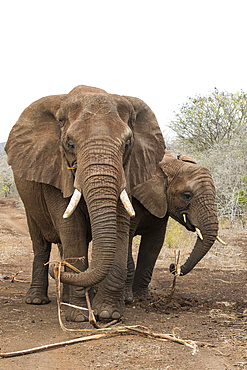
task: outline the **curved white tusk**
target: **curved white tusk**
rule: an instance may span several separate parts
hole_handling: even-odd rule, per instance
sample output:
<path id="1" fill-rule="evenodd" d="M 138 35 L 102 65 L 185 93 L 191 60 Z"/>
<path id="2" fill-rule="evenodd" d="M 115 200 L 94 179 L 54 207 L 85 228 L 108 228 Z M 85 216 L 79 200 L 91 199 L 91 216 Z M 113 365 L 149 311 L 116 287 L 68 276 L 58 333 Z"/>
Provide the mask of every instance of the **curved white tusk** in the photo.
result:
<path id="1" fill-rule="evenodd" d="M 187 221 L 186 217 L 186 214 L 183 214 L 183 218 L 185 225 Z"/>
<path id="2" fill-rule="evenodd" d="M 81 192 L 79 190 L 75 189 L 73 194 L 70 200 L 69 204 L 66 209 L 66 210 L 63 215 L 63 218 L 67 218 L 70 217 L 76 208 L 81 198 Z"/>
<path id="3" fill-rule="evenodd" d="M 129 198 L 127 193 L 126 190 L 123 190 L 120 195 L 120 198 L 126 210 L 131 217 L 135 217 L 135 212 Z"/>
<path id="4" fill-rule="evenodd" d="M 203 239 L 203 237 L 201 232 L 198 228 L 194 228 L 196 229 L 196 232 L 198 236 L 202 241 Z"/>
<path id="5" fill-rule="evenodd" d="M 228 244 L 222 240 L 218 235 L 216 238 L 221 244 L 226 245 Z"/>

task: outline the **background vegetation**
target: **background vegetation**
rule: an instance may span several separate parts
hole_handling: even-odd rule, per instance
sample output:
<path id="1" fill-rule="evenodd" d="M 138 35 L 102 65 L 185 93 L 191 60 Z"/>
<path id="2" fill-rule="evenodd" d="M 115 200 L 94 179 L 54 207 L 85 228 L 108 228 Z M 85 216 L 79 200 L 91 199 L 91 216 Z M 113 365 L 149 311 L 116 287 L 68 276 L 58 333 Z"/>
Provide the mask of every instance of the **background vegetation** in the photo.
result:
<path id="1" fill-rule="evenodd" d="M 17 196 L 17 191 L 14 182 L 12 171 L 7 162 L 7 158 L 6 154 L 4 150 L 4 143 L 0 143 L 0 197 Z"/>
<path id="2" fill-rule="evenodd" d="M 220 92 L 216 89 L 207 96 L 198 96 L 191 98 L 175 113 L 173 121 L 169 125 L 176 134 L 175 138 L 167 144 L 168 149 L 174 154 L 186 154 L 192 157 L 200 164 L 208 167 L 213 177 L 216 189 L 216 205 L 220 219 L 225 223 L 229 222 L 231 225 L 241 222 L 242 226 L 246 225 L 247 217 L 247 117 L 247 94 L 241 91 L 234 94 L 226 92 Z"/>

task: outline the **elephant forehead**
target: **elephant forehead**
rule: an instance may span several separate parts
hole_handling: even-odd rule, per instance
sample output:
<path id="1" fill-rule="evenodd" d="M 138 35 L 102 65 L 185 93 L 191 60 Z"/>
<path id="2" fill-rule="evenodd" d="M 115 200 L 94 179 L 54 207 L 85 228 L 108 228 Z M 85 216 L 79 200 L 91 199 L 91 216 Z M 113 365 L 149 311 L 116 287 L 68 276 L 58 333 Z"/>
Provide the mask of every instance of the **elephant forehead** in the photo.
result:
<path id="1" fill-rule="evenodd" d="M 65 100 L 61 106 L 61 109 L 68 111 L 78 108 L 76 109 L 86 110 L 92 113 L 105 113 L 114 108 L 114 104 L 112 100 L 109 96 L 108 94 L 100 93 L 90 93 L 88 94 L 84 94 L 68 95 L 66 100 Z"/>
<path id="2" fill-rule="evenodd" d="M 184 162 L 177 172 L 176 171 L 170 179 L 171 190 L 176 191 L 195 191 L 199 187 L 206 186 L 206 184 L 212 186 L 213 181 L 208 169 L 199 165 L 186 163 Z"/>
<path id="3" fill-rule="evenodd" d="M 114 114 L 114 116 L 117 112 L 116 106 L 113 103 L 108 97 L 96 95 L 93 99 L 86 97 L 86 98 L 83 103 L 84 103 L 83 111 L 90 114 L 97 115 L 101 115 Z"/>
<path id="4" fill-rule="evenodd" d="M 199 178 L 202 176 L 210 176 L 209 170 L 207 168 L 197 164 L 193 164 L 185 162 L 184 162 L 180 170 L 180 176 L 182 176 L 189 179 L 189 178 L 195 180 L 193 179 Z"/>

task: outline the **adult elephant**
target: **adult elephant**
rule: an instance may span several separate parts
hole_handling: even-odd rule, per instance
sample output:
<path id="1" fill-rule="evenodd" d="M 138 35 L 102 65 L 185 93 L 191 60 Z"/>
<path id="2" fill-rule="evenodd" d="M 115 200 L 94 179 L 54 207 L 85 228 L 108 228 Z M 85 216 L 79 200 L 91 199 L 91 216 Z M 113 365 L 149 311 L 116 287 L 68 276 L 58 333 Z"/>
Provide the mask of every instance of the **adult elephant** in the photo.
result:
<path id="1" fill-rule="evenodd" d="M 177 158 L 166 152 L 153 177 L 144 184 L 136 186 L 132 191 L 133 196 L 132 201 L 137 216 L 131 220 L 128 265 L 128 274 L 126 286 L 125 300 L 130 303 L 133 299 L 132 288 L 133 283 L 133 291 L 138 295 L 145 295 L 148 291 L 148 286 L 151 280 L 153 269 L 164 241 L 167 223 L 169 216 L 176 220 L 190 231 L 199 233 L 195 246 L 187 260 L 181 267 L 180 275 L 184 275 L 191 271 L 196 264 L 202 259 L 212 246 L 218 235 L 218 220 L 215 205 L 215 189 L 213 181 L 208 169 L 195 163 L 191 158 L 182 155 Z M 141 235 L 141 241 L 138 256 L 136 270 L 132 255 L 132 240 L 135 235 Z M 171 272 L 175 269 L 172 264 L 170 267 Z"/>
<path id="2" fill-rule="evenodd" d="M 123 313 L 124 302 L 123 295 L 126 274 L 129 222 L 129 214 L 133 216 L 134 212 L 127 195 L 133 187 L 149 180 L 155 170 L 157 164 L 163 157 L 165 144 L 155 116 L 149 107 L 140 99 L 109 94 L 101 89 L 84 86 L 78 86 L 67 94 L 44 97 L 26 108 L 11 131 L 5 148 L 8 155 L 8 161 L 12 168 L 17 188 L 25 207 L 29 229 L 32 241 L 34 254 L 32 281 L 26 296 L 26 303 L 35 304 L 42 304 L 50 302 L 47 295 L 48 281 L 48 267 L 43 265 L 49 261 L 51 243 L 62 243 L 64 257 L 82 272 L 78 274 L 67 271 L 61 273 L 61 281 L 71 285 L 69 302 L 77 304 L 81 301 L 82 289 L 98 284 L 98 291 L 93 302 L 93 307 L 101 318 L 119 318 Z M 85 316 L 70 307 L 66 314 L 67 320 L 78 321 L 85 321 Z M 93 239 L 92 259 L 88 267 L 88 242 Z"/>

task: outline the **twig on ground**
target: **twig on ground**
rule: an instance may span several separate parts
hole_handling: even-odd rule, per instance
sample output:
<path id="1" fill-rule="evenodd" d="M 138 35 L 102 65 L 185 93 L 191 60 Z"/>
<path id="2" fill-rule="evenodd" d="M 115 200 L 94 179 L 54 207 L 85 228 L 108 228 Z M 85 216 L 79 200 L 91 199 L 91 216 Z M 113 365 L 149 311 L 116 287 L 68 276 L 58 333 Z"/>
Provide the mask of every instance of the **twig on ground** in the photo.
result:
<path id="1" fill-rule="evenodd" d="M 220 281 L 222 281 L 220 282 L 231 284 L 231 281 L 227 281 L 217 278 L 214 279 Z"/>
<path id="2" fill-rule="evenodd" d="M 136 327 L 125 327 L 129 329 L 128 330 L 132 331 L 137 332 L 140 334 L 145 335 L 145 336 L 154 338 L 169 341 L 171 341 L 185 345 L 193 349 L 193 353 L 191 354 L 196 354 L 194 353 L 198 352 L 198 347 L 196 343 L 196 342 L 189 340 L 184 340 L 174 336 L 174 335 L 159 333 L 151 331 L 144 327 L 138 326 Z"/>
<path id="3" fill-rule="evenodd" d="M 21 273 L 23 272 L 21 271 L 19 271 L 15 273 L 12 277 L 11 281 L 12 283 L 16 282 L 29 283 L 27 281 L 23 280 L 16 279 L 16 276 L 20 274 Z"/>
<path id="4" fill-rule="evenodd" d="M 86 341 L 94 340 L 106 337 L 110 337 L 115 335 L 117 334 L 111 333 L 105 333 L 101 334 L 98 334 L 90 336 L 77 338 L 68 341 L 60 342 L 42 346 L 29 349 L 20 351 L 4 353 L 0 353 L 0 359 L 3 358 L 15 357 L 34 353 L 39 352 L 50 349 L 53 349 L 61 347 L 68 345 L 74 344 Z"/>
<path id="5" fill-rule="evenodd" d="M 172 335 L 168 334 L 159 333 L 151 331 L 148 328 L 136 325 L 137 326 L 128 326 L 120 327 L 116 329 L 112 329 L 106 333 L 96 334 L 84 337 L 76 338 L 68 341 L 60 342 L 42 346 L 20 351 L 4 353 L 0 353 L 0 358 L 6 358 L 20 356 L 38 352 L 50 349 L 54 349 L 68 345 L 94 340 L 111 337 L 124 334 L 127 335 L 144 335 L 145 337 L 157 339 L 166 341 L 170 341 L 184 345 L 189 347 L 193 349 L 192 355 L 198 351 L 198 343 L 188 340 L 184 340 L 176 337 Z"/>
<path id="6" fill-rule="evenodd" d="M 228 357 L 232 354 L 231 353 L 227 354 L 225 354 L 218 350 L 218 353 L 215 353 L 215 355 L 220 356 Z"/>
<path id="7" fill-rule="evenodd" d="M 113 325 L 114 325 L 120 321 L 118 319 L 114 319 L 116 320 L 113 320 L 105 324 L 101 327 L 102 330 L 108 328 Z"/>
<path id="8" fill-rule="evenodd" d="M 87 308 L 78 306 L 71 304 L 63 302 L 60 302 L 61 305 L 66 305 L 66 306 L 81 310 L 88 311 L 88 309 Z"/>

